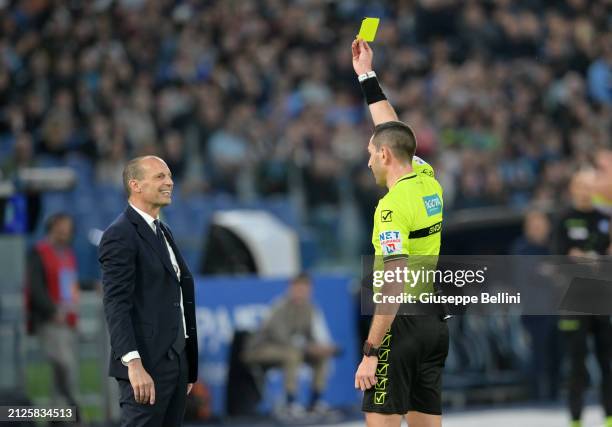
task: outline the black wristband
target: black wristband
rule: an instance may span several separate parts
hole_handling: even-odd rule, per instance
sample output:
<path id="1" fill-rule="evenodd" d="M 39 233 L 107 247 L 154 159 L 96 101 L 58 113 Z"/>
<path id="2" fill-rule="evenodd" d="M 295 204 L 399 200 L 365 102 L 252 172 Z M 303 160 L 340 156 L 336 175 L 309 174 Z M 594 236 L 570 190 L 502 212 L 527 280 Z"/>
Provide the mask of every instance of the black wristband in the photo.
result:
<path id="1" fill-rule="evenodd" d="M 361 88 L 366 101 L 368 105 L 383 100 L 387 100 L 385 95 L 380 86 L 376 77 L 370 77 L 360 82 Z"/>
<path id="2" fill-rule="evenodd" d="M 374 347 L 370 342 L 366 340 L 363 345 L 362 352 L 364 356 L 369 357 L 374 356 L 378 356 L 378 354 L 379 348 Z"/>

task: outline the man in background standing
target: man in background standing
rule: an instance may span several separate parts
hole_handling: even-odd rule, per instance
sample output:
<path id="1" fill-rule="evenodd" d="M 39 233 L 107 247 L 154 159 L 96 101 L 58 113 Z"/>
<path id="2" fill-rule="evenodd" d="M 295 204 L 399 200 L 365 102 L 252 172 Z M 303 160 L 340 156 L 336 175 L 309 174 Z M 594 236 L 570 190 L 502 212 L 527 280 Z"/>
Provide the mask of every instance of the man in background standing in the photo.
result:
<path id="1" fill-rule="evenodd" d="M 567 346 L 567 355 L 570 361 L 569 396 L 569 406 L 571 418 L 571 427 L 582 427 L 581 418 L 584 392 L 588 386 L 589 379 L 586 363 L 589 336 L 593 336 L 595 344 L 595 354 L 601 370 L 601 400 L 606 418 L 605 427 L 612 427 L 612 370 L 610 366 L 612 355 L 612 326 L 608 315 L 577 315 L 575 316 L 562 316 L 559 322 L 559 328 L 564 334 Z M 569 191 L 572 205 L 560 218 L 555 229 L 555 239 L 554 250 L 556 254 L 570 256 L 578 261 L 588 259 L 597 260 L 601 255 L 605 255 L 610 245 L 610 217 L 598 211 L 593 206 L 593 196 L 595 177 L 594 171 L 579 171 L 572 177 L 569 187 Z"/>
<path id="2" fill-rule="evenodd" d="M 79 290 L 76 257 L 71 247 L 74 231 L 73 219 L 67 214 L 57 213 L 48 219 L 45 226 L 46 236 L 34 246 L 28 258 L 27 271 L 26 298 L 28 330 L 38 336 L 42 352 L 52 365 L 53 384 L 53 398 L 60 396 L 67 405 L 76 406 L 76 395 L 78 366 L 77 329 Z"/>
<path id="3" fill-rule="evenodd" d="M 550 247 L 551 221 L 545 212 L 535 206 L 526 213 L 523 225 L 523 235 L 515 241 L 509 251 L 510 256 L 509 261 L 517 264 L 514 269 L 515 283 L 521 283 L 534 306 L 548 307 L 550 297 L 545 293 L 535 292 L 534 289 L 554 286 L 554 282 L 550 274 L 543 267 L 547 256 L 551 256 Z M 547 400 L 556 401 L 559 389 L 559 374 L 561 354 L 560 336 L 557 328 L 558 316 L 550 315 L 523 315 L 521 319 L 530 340 L 530 362 L 526 368 L 528 375 L 532 398 L 539 400 Z"/>

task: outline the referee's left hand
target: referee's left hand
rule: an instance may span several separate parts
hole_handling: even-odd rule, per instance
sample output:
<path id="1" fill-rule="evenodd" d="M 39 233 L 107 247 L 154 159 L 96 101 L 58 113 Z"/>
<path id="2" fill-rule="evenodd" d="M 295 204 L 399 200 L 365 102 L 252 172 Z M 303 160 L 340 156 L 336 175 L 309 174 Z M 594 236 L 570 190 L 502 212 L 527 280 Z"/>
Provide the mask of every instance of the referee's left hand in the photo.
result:
<path id="1" fill-rule="evenodd" d="M 362 392 L 374 386 L 377 382 L 376 372 L 376 368 L 378 363 L 378 358 L 375 356 L 364 356 L 356 372 L 355 377 L 355 388 L 359 388 Z"/>

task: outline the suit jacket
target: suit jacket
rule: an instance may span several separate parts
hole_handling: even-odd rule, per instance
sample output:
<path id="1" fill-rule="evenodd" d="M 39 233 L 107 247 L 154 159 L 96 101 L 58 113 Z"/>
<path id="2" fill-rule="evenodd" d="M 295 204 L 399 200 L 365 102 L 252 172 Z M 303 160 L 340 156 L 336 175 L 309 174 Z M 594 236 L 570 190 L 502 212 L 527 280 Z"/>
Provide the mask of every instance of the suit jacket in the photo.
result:
<path id="1" fill-rule="evenodd" d="M 111 339 L 111 351 L 109 375 L 121 379 L 128 379 L 127 367 L 122 364 L 121 357 L 131 351 L 138 350 L 145 369 L 151 374 L 155 366 L 168 352 L 176 338 L 181 319 L 180 300 L 180 290 L 182 288 L 187 337 L 185 350 L 189 366 L 188 382 L 197 382 L 198 357 L 193 278 L 176 245 L 169 229 L 165 225 L 166 237 L 174 252 L 181 271 L 180 283 L 168 255 L 164 252 L 154 232 L 142 217 L 129 205 L 124 212 L 110 225 L 104 233 L 99 246 L 99 261 L 101 265 L 104 294 L 104 309 Z"/>

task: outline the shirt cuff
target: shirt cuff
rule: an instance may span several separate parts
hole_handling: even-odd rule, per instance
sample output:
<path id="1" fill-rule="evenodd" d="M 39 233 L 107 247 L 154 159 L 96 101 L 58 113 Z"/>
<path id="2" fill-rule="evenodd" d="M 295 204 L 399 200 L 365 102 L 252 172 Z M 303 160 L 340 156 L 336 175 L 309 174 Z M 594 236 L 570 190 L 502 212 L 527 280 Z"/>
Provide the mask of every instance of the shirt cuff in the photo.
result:
<path id="1" fill-rule="evenodd" d="M 389 261 L 400 259 L 407 259 L 410 257 L 406 254 L 391 254 L 393 255 L 389 255 L 383 256 L 383 263 L 385 263 Z"/>
<path id="2" fill-rule="evenodd" d="M 124 366 L 128 366 L 128 364 L 130 361 L 135 359 L 140 358 L 139 352 L 137 351 L 130 351 L 121 357 L 121 361 Z"/>

